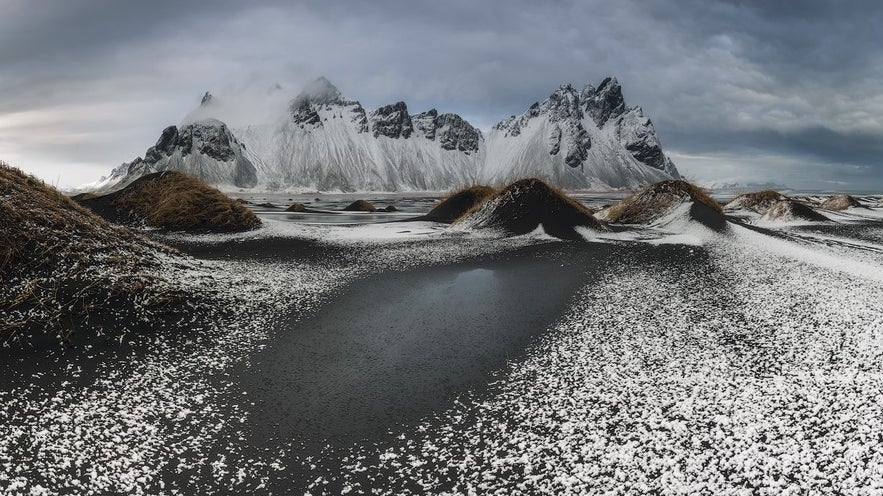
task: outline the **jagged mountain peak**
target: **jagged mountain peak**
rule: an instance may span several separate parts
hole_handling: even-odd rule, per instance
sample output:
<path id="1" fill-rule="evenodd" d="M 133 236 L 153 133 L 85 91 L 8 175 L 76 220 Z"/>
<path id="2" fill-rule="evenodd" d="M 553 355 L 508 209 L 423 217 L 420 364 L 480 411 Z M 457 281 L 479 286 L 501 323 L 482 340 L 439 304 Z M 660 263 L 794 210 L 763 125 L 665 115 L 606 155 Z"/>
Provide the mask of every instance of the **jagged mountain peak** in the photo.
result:
<path id="1" fill-rule="evenodd" d="M 624 113 L 626 109 L 626 107 L 621 87 L 618 81 L 615 77 L 606 77 L 593 92 L 584 94 L 582 103 L 587 114 L 591 116 L 595 123 L 599 128 L 604 126 L 606 123 Z"/>
<path id="2" fill-rule="evenodd" d="M 413 124 L 405 102 L 400 101 L 393 104 L 383 106 L 375 110 L 371 111 L 368 117 L 368 121 L 375 137 L 384 136 L 391 138 L 409 138 L 413 130 Z"/>
<path id="3" fill-rule="evenodd" d="M 208 91 L 206 91 L 201 100 L 200 105 L 203 106 L 207 105 L 212 102 L 213 98 L 213 95 Z"/>
<path id="4" fill-rule="evenodd" d="M 276 100 L 265 121 L 237 123 L 233 132 L 218 120 L 200 120 L 187 127 L 168 127 L 146 156 L 123 166 L 102 184 L 121 183 L 149 171 L 175 169 L 194 174 L 211 183 L 246 188 L 256 182 L 270 189 L 287 188 L 351 191 L 446 190 L 469 182 L 507 182 L 520 177 L 539 177 L 563 188 L 633 188 L 649 182 L 679 177 L 675 166 L 662 150 L 652 122 L 639 107 L 627 108 L 617 78 L 605 78 L 598 86 L 562 84 L 521 113 L 497 124 L 486 136 L 459 115 L 432 109 L 410 115 L 407 103 L 400 101 L 371 110 L 363 108 L 358 101 L 346 99 L 328 79 L 320 76 L 290 101 L 288 119 L 278 113 L 286 109 Z M 192 117 L 222 114 L 215 105 L 228 102 L 214 100 L 208 113 L 200 106 Z"/>

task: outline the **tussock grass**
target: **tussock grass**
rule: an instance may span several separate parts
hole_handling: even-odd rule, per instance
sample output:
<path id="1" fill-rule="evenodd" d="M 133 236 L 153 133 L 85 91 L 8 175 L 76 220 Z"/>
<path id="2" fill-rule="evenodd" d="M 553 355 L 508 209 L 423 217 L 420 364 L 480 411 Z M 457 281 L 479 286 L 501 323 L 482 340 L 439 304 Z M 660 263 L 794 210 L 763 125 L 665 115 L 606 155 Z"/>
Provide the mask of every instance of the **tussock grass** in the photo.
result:
<path id="1" fill-rule="evenodd" d="M 563 191 L 535 178 L 528 178 L 515 181 L 482 203 L 474 206 L 456 220 L 454 224 L 473 229 L 497 229 L 516 235 L 525 234 L 531 232 L 541 225 L 547 234 L 560 238 L 579 240 L 583 238 L 573 228 L 581 226 L 597 229 L 606 229 L 593 215 L 593 212 L 581 203 L 566 195 Z"/>
<path id="2" fill-rule="evenodd" d="M 113 225 L 36 178 L 0 162 L 0 342 L 6 344 L 47 337 L 67 339 L 73 331 L 96 317 L 94 325 L 90 323 L 90 330 L 100 332 L 103 321 L 111 332 L 119 325 L 112 318 L 123 316 L 125 308 L 138 312 L 148 312 L 180 298 L 156 274 L 162 256 L 174 257 L 177 252 L 134 233 L 127 228 Z"/>
<path id="3" fill-rule="evenodd" d="M 453 192 L 446 197 L 423 217 L 427 220 L 446 223 L 452 223 L 469 211 L 479 206 L 493 196 L 498 191 L 490 186 L 478 185 L 474 185 Z"/>
<path id="4" fill-rule="evenodd" d="M 295 202 L 294 202 L 287 208 L 286 209 L 287 212 L 304 212 L 306 209 L 305 205 L 301 203 Z"/>
<path id="5" fill-rule="evenodd" d="M 262 224 L 255 214 L 242 204 L 228 197 L 216 188 L 209 186 L 196 178 L 176 171 L 165 171 L 140 178 L 122 190 L 109 195 L 112 205 L 127 212 L 151 226 L 165 229 L 191 231 L 197 230 L 218 231 L 242 231 L 257 228 Z"/>
<path id="6" fill-rule="evenodd" d="M 667 180 L 648 185 L 643 188 L 633 195 L 613 205 L 604 212 L 604 216 L 609 222 L 629 224 L 641 224 L 651 222 L 666 214 L 672 207 L 684 201 L 692 201 L 705 206 L 718 214 L 722 214 L 723 210 L 720 204 L 711 197 L 705 189 L 681 180 Z"/>
<path id="7" fill-rule="evenodd" d="M 858 200 L 851 196 L 843 194 L 845 195 L 840 195 L 832 196 L 826 199 L 819 204 L 820 207 L 825 209 L 838 211 L 847 209 L 853 207 L 864 207 Z"/>
<path id="8" fill-rule="evenodd" d="M 365 200 L 356 200 L 343 209 L 345 211 L 355 211 L 372 212 L 376 212 L 376 207 L 371 203 Z"/>
<path id="9" fill-rule="evenodd" d="M 810 206 L 802 202 L 788 199 L 777 202 L 769 209 L 763 217 L 765 220 L 778 221 L 784 221 L 801 220 L 821 222 L 828 221 L 829 219 L 815 210 Z"/>

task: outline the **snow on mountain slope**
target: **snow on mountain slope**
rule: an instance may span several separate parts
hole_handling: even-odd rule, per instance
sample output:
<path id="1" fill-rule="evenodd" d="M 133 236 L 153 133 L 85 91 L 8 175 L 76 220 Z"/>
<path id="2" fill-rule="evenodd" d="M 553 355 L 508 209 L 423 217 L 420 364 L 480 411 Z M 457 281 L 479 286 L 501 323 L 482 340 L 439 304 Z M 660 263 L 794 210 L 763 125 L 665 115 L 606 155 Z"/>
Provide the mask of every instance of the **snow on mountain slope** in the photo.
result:
<path id="1" fill-rule="evenodd" d="M 207 183 L 220 186 L 249 188 L 257 185 L 258 179 L 256 169 L 245 153 L 245 146 L 240 143 L 223 122 L 213 119 L 204 119 L 181 127 L 171 126 L 164 129 L 156 144 L 148 149 L 143 158 L 139 157 L 131 162 L 122 164 L 113 170 L 109 176 L 89 186 L 92 191 L 103 192 L 123 188 L 135 180 L 145 175 L 166 170 L 174 170 L 198 177 Z M 208 93 L 203 99 L 204 104 L 212 99 Z"/>
<path id="2" fill-rule="evenodd" d="M 291 101 L 288 115 L 273 124 L 247 127 L 236 131 L 248 145 L 264 184 L 272 188 L 298 187 L 322 190 L 354 191 L 359 190 L 396 191 L 405 190 L 445 190 L 475 180 L 483 157 L 481 132 L 455 114 L 440 114 L 435 109 L 411 117 L 405 102 L 400 102 L 367 112 L 358 101 L 346 99 L 327 79 L 321 78 Z"/>
<path id="3" fill-rule="evenodd" d="M 537 177 L 562 188 L 583 189 L 634 188 L 650 182 L 680 177 L 674 165 L 663 152 L 651 121 L 643 116 L 640 107 L 626 108 L 619 84 L 612 78 L 605 79 L 597 89 L 588 84 L 580 93 L 569 85 L 563 85 L 542 103 L 535 103 L 523 115 L 511 117 L 494 126 L 487 137 L 457 114 L 441 114 L 435 109 L 412 115 L 404 101 L 367 111 L 358 101 L 347 98 L 325 78 L 318 78 L 285 106 L 281 104 L 278 84 L 255 105 L 264 109 L 257 121 L 242 120 L 242 108 L 235 112 L 224 106 L 236 99 L 220 100 L 206 93 L 200 106 L 189 115 L 181 132 L 193 126 L 223 129 L 215 132 L 216 136 L 227 135 L 231 144 L 222 161 L 210 153 L 186 154 L 186 145 L 167 145 L 163 137 L 154 149 L 166 151 L 157 158 L 125 164 L 100 183 L 102 189 L 121 187 L 140 175 L 170 168 L 190 173 L 209 183 L 243 188 L 256 187 L 268 190 L 379 191 L 445 191 L 477 182 L 503 184 L 525 177 Z M 207 117 L 220 118 L 233 123 L 233 134 L 220 122 Z M 275 111 L 266 112 L 266 103 L 272 100 Z"/>
<path id="4" fill-rule="evenodd" d="M 669 158 L 664 155 L 652 124 L 639 107 L 626 109 L 619 84 L 614 78 L 606 78 L 596 90 L 589 84 L 579 93 L 569 84 L 563 85 L 542 103 L 534 103 L 523 115 L 511 117 L 494 126 L 487 139 L 487 162 L 483 170 L 482 179 L 490 182 L 502 182 L 519 177 L 538 177 L 564 188 L 575 189 L 634 188 L 650 182 L 679 177 L 677 170 Z"/>

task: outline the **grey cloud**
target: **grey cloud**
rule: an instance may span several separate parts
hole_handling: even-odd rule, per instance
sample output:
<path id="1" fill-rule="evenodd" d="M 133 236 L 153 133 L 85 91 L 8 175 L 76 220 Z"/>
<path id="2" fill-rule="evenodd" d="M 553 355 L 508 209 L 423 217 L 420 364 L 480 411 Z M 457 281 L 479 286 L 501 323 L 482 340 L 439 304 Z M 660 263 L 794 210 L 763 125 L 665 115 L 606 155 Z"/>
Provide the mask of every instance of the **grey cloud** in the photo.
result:
<path id="1" fill-rule="evenodd" d="M 56 117 L 43 136 L 24 147 L 0 139 L 0 152 L 40 164 L 104 162 L 108 168 L 143 151 L 163 126 L 183 119 L 207 88 L 221 97 L 279 82 L 292 94 L 309 78 L 326 74 L 348 95 L 370 107 L 405 99 L 415 112 L 432 107 L 460 113 L 485 128 L 545 97 L 562 82 L 597 84 L 606 74 L 619 76 L 628 104 L 641 106 L 654 122 L 665 147 L 684 155 L 703 155 L 711 177 L 737 152 L 761 162 L 767 157 L 791 157 L 763 169 L 792 179 L 800 163 L 816 163 L 820 185 L 840 174 L 853 183 L 883 185 L 883 98 L 882 5 L 877 2 L 796 2 L 671 0 L 610 2 L 451 1 L 305 2 L 125 2 L 89 0 L 74 2 L 31 2 L 7 0 L 0 26 L 0 130 L 17 137 L 29 132 L 14 113 L 38 111 Z M 100 122 L 84 121 L 65 108 L 117 103 L 123 111 Z M 108 143 L 105 129 L 118 129 L 118 139 Z M 69 183 L 95 178 L 78 176 L 72 166 Z M 690 166 L 703 176 L 702 160 Z M 66 135 L 74 144 L 58 146 Z"/>

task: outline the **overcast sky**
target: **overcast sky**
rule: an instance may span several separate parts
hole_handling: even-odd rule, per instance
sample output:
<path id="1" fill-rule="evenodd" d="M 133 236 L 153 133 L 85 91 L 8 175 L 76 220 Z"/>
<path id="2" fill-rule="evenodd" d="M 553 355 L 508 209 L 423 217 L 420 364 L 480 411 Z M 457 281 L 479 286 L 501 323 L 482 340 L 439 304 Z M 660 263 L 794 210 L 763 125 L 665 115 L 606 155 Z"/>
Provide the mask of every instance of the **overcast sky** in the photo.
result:
<path id="1" fill-rule="evenodd" d="M 598 84 L 607 74 L 618 77 L 629 105 L 640 105 L 655 124 L 664 148 L 687 177 L 700 180 L 772 181 L 796 188 L 883 189 L 883 2 L 712 1 L 698 0 L 539 2 L 532 0 L 371 1 L 265 2 L 243 1 L 0 0 L 0 158 L 64 188 L 95 180 L 120 163 L 142 155 L 167 125 L 179 123 L 208 89 L 219 96 L 278 83 L 293 97 L 302 85 L 320 75 L 328 76 L 347 96 L 370 108 L 404 99 L 413 113 L 433 107 L 462 115 L 482 130 L 544 98 L 563 82 Z"/>

